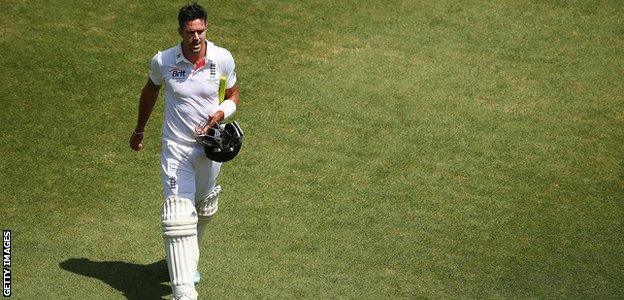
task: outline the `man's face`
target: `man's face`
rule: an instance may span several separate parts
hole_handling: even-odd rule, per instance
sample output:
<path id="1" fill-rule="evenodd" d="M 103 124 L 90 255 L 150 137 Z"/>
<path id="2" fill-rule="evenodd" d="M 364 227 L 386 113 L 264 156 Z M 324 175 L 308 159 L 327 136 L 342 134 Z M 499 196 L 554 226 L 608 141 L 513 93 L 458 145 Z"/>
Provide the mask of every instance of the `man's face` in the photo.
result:
<path id="1" fill-rule="evenodd" d="M 190 50 L 195 53 L 199 53 L 205 45 L 205 41 L 206 37 L 205 35 L 206 29 L 206 25 L 204 21 L 200 19 L 196 19 L 191 21 L 186 22 L 185 27 L 181 29 L 179 29 L 179 33 L 182 38 L 182 43 L 184 48 Z"/>

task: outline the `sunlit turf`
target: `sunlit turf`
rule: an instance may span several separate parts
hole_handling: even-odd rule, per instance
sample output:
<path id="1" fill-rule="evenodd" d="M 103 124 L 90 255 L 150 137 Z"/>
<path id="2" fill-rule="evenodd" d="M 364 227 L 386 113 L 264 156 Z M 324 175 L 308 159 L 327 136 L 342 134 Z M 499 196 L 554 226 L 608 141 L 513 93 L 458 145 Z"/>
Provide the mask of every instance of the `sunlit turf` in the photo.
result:
<path id="1" fill-rule="evenodd" d="M 318 1 L 202 2 L 209 10 L 209 38 L 233 52 L 243 96 L 236 118 L 247 133 L 240 157 L 224 166 L 220 179 L 223 189 L 220 210 L 201 248 L 201 298 L 565 298 L 622 298 L 624 277 L 624 175 L 624 8 L 619 1 Z M 0 184 L 2 229 L 13 229 L 13 294 L 17 299 L 157 298 L 170 296 L 160 229 L 161 190 L 158 168 L 162 103 L 158 104 L 147 129 L 145 150 L 135 154 L 126 144 L 135 122 L 138 96 L 147 76 L 148 61 L 155 52 L 178 43 L 176 14 L 183 1 L 155 1 L 140 3 L 124 1 L 72 2 L 7 0 L 0 3 L 0 63 L 4 69 L 0 93 Z"/>

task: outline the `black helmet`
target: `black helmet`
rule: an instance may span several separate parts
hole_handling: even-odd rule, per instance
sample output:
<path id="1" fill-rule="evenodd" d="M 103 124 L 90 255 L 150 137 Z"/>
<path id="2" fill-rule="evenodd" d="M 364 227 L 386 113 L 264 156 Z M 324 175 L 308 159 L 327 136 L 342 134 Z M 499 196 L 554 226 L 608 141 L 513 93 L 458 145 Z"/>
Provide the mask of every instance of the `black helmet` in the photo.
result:
<path id="1" fill-rule="evenodd" d="M 203 146 L 207 157 L 212 160 L 218 162 L 226 162 L 236 157 L 242 146 L 243 132 L 237 122 L 234 122 L 223 125 L 223 123 L 209 129 L 205 135 L 200 135 L 196 136 L 196 141 Z"/>

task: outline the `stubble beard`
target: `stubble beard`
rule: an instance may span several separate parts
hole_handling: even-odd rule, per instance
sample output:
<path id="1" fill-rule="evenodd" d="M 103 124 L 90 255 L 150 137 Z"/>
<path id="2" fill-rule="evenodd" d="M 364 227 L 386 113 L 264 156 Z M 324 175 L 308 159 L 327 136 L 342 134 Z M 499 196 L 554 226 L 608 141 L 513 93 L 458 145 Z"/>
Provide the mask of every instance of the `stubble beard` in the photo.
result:
<path id="1" fill-rule="evenodd" d="M 205 44 L 205 40 L 203 40 L 200 38 L 196 40 L 195 39 L 191 40 L 191 51 L 194 53 L 201 53 L 202 50 Z"/>
<path id="2" fill-rule="evenodd" d="M 192 52 L 196 53 L 200 53 L 202 49 L 201 44 L 201 42 L 197 44 L 192 44 L 191 47 Z"/>

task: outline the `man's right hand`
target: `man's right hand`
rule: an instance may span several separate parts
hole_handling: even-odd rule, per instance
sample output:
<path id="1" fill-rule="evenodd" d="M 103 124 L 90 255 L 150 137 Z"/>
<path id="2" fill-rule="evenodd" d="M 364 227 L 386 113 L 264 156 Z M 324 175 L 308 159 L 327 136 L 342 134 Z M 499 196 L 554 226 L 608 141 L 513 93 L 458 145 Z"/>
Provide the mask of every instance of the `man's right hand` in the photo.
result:
<path id="1" fill-rule="evenodd" d="M 143 147 L 142 141 L 144 136 L 144 133 L 137 133 L 133 132 L 130 139 L 129 143 L 132 150 L 137 151 L 141 150 Z"/>
<path id="2" fill-rule="evenodd" d="M 207 117 L 206 121 L 199 124 L 195 127 L 195 134 L 198 135 L 203 135 L 208 133 L 209 129 L 215 127 L 220 122 L 224 119 L 224 115 L 223 111 L 219 111 L 221 110 L 215 112 L 212 116 Z"/>

